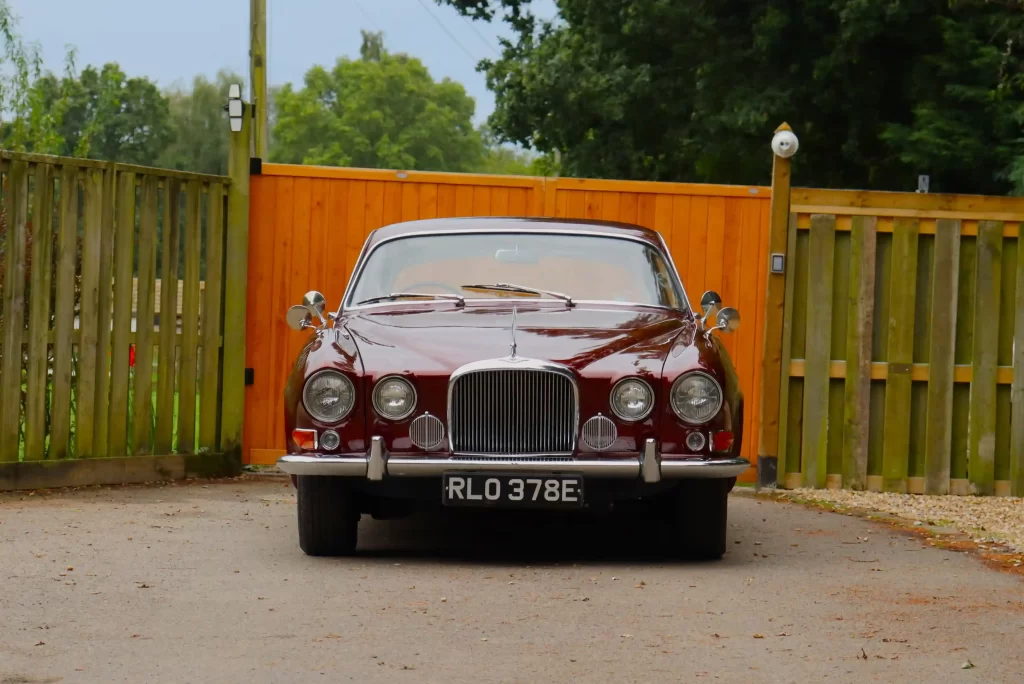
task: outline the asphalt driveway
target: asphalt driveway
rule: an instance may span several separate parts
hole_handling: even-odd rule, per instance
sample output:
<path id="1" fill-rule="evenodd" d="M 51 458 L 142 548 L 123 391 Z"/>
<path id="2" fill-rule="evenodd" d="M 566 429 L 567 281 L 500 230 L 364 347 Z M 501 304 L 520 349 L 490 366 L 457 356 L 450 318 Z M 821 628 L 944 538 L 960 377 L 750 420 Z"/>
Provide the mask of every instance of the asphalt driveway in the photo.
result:
<path id="1" fill-rule="evenodd" d="M 220 483 L 0 495 L 0 684 L 39 682 L 612 682 L 1020 682 L 1024 676 L 1024 583 L 962 554 L 939 550 L 872 522 L 744 496 L 732 496 L 729 553 L 716 563 L 672 562 L 656 551 L 664 529 L 625 515 L 600 521 L 493 515 L 422 516 L 396 521 L 363 520 L 358 558 L 314 560 L 299 552 L 294 521 L 294 490 L 281 479 L 254 478 Z"/>

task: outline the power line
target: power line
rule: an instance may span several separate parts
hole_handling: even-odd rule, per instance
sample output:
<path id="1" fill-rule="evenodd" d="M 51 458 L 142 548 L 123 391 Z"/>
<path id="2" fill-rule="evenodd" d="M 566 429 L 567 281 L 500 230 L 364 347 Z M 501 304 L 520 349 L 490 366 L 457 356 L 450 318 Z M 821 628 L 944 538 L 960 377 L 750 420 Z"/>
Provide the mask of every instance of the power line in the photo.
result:
<path id="1" fill-rule="evenodd" d="M 354 0 L 356 7 L 368 22 L 373 29 L 380 31 L 379 27 L 359 0 Z"/>
<path id="2" fill-rule="evenodd" d="M 480 60 L 472 54 L 440 20 L 423 0 L 418 0 L 419 3 L 437 24 L 448 36 L 469 58 L 475 62 Z"/>
<path id="3" fill-rule="evenodd" d="M 496 56 L 501 57 L 500 53 L 490 40 L 483 35 L 477 28 L 475 24 L 464 15 L 460 14 L 460 15 L 463 20 L 476 34 L 481 40 Z"/>

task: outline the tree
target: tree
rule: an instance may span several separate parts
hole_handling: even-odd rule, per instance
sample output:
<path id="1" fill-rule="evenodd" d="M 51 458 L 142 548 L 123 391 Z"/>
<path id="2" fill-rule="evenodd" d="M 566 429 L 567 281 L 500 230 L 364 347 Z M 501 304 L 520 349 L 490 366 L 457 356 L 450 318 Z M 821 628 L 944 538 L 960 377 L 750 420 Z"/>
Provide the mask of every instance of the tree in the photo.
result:
<path id="1" fill-rule="evenodd" d="M 379 168 L 425 169 L 444 171 L 467 171 L 477 168 L 484 156 L 484 145 L 472 122 L 475 105 L 462 86 L 448 79 L 435 81 L 420 61 L 407 55 L 390 53 L 384 48 L 382 34 L 364 32 L 360 60 L 340 59 L 331 71 L 316 65 L 306 73 L 303 87 L 297 91 L 289 83 L 275 92 L 272 159 L 279 162 Z"/>
<path id="2" fill-rule="evenodd" d="M 474 18 L 507 21 L 515 30 L 515 39 L 504 41 L 502 58 L 480 64 L 497 101 L 490 123 L 499 138 L 544 152 L 561 151 L 567 174 L 641 179 L 744 183 L 766 182 L 771 165 L 765 142 L 778 122 L 788 121 L 801 137 L 801 151 L 793 163 L 797 180 L 808 185 L 902 189 L 915 188 L 917 173 L 931 174 L 933 191 L 1003 193 L 1024 180 L 1020 126 L 1024 118 L 1021 49 L 1024 27 L 1022 0 L 896 0 L 884 3 L 859 0 L 726 0 L 719 2 L 644 0 L 558 0 L 559 20 L 545 23 L 531 16 L 526 0 L 439 0 Z"/>
<path id="3" fill-rule="evenodd" d="M 63 100 L 68 103 L 58 127 L 61 144 L 60 154 L 138 164 L 153 164 L 172 140 L 168 100 L 153 82 L 143 77 L 128 78 L 116 63 L 108 63 L 99 70 L 91 66 L 84 69 L 78 77 L 70 73 L 61 78 L 49 73 L 39 78 L 33 86 L 34 96 L 44 110 Z"/>
<path id="4" fill-rule="evenodd" d="M 178 87 L 171 90 L 166 94 L 169 104 L 171 137 L 170 143 L 156 161 L 156 165 L 167 168 L 222 175 L 226 175 L 229 140 L 229 129 L 224 109 L 230 84 L 243 84 L 243 79 L 235 73 L 221 70 L 213 83 L 201 74 L 193 79 L 191 91 Z"/>

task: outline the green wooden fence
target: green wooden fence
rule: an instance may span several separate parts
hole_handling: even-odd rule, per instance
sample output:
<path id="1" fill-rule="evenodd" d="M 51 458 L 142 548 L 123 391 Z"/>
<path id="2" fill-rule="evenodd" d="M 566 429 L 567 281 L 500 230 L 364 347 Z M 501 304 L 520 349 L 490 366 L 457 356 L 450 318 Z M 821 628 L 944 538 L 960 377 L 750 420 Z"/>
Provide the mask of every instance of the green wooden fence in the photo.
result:
<path id="1" fill-rule="evenodd" d="M 235 320 L 241 302 L 225 299 L 226 282 L 237 277 L 225 248 L 243 239 L 247 221 L 228 221 L 227 206 L 232 185 L 229 178 L 84 160 L 2 152 L 0 156 L 3 213 L 0 232 L 0 489 L 137 481 L 237 471 L 240 425 L 224 424 L 225 404 L 240 403 L 243 389 L 233 375 L 225 379 L 225 362 L 244 350 L 244 330 L 225 329 L 225 318 Z"/>
<path id="2" fill-rule="evenodd" d="M 1024 199 L 793 189 L 789 235 L 782 350 L 778 479 L 781 486 L 839 487 L 917 493 L 1024 495 L 1024 373 L 1013 373 L 1024 359 L 1024 344 L 1016 350 L 1014 337 L 1024 336 L 1024 254 L 1019 250 L 1020 222 L 1024 217 Z"/>

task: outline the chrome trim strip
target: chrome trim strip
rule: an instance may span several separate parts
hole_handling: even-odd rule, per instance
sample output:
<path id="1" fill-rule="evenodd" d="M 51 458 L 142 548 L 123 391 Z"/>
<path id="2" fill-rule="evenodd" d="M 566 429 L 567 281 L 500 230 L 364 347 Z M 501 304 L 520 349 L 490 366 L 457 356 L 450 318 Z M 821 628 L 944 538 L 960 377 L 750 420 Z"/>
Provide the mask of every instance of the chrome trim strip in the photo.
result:
<path id="1" fill-rule="evenodd" d="M 662 459 L 660 464 L 662 477 L 666 479 L 709 479 L 737 477 L 750 467 L 750 462 L 742 458 L 711 459 L 709 460 L 691 459 L 669 460 Z"/>
<path id="2" fill-rule="evenodd" d="M 386 453 L 383 444 L 383 438 L 379 436 L 374 436 L 371 440 L 371 444 L 370 453 L 367 461 L 366 476 L 371 481 L 381 481 L 387 472 Z"/>
<path id="3" fill-rule="evenodd" d="M 277 463 L 277 468 L 290 475 L 306 476 L 304 475 L 365 477 L 367 473 L 367 458 L 363 456 L 338 456 L 324 457 L 300 455 L 287 455 L 280 458 Z"/>
<path id="4" fill-rule="evenodd" d="M 527 234 L 578 235 L 625 240 L 651 246 L 651 241 L 634 236 L 610 234 L 606 232 L 579 229 L 565 230 L 519 228 L 515 229 L 505 228 L 496 229 L 492 228 L 454 229 L 396 235 L 377 242 L 371 249 L 366 250 L 373 233 L 365 240 L 336 314 L 339 317 L 343 311 L 351 311 L 378 305 L 346 306 L 350 299 L 353 285 L 361 275 L 366 262 L 373 252 L 381 246 L 395 240 L 426 236 L 480 234 Z M 658 232 L 661 252 L 670 266 L 675 279 L 675 283 L 687 309 L 669 309 L 689 312 L 692 316 L 696 315 L 690 303 L 683 283 L 663 236 Z M 654 305 L 634 304 L 638 306 L 652 306 Z M 578 304 L 586 300 L 575 300 Z M 563 300 L 551 299 L 559 302 Z M 504 299 L 496 301 L 508 301 Z"/>
<path id="5" fill-rule="evenodd" d="M 636 459 L 594 460 L 578 460 L 570 462 L 508 461 L 497 461 L 468 459 L 408 458 L 391 458 L 388 463 L 388 474 L 397 477 L 435 477 L 447 472 L 481 471 L 488 472 L 559 473 L 580 473 L 587 477 L 602 478 L 636 478 L 639 473 L 639 463 Z"/>
<path id="6" fill-rule="evenodd" d="M 587 477 L 617 479 L 638 478 L 648 463 L 658 463 L 645 457 L 642 464 L 640 459 L 577 460 L 570 462 L 541 462 L 528 460 L 496 461 L 468 459 L 405 457 L 383 459 L 383 447 L 381 444 L 381 477 L 438 477 L 445 472 L 483 471 L 491 472 L 554 473 L 579 473 Z M 325 456 L 287 455 L 278 460 L 278 468 L 291 475 L 369 477 L 368 458 L 364 456 Z M 660 475 L 661 479 L 717 479 L 737 477 L 750 467 L 750 462 L 742 458 L 712 459 L 714 460 L 690 459 L 660 460 Z"/>
<path id="7" fill-rule="evenodd" d="M 661 481 L 661 473 L 658 456 L 654 439 L 648 438 L 645 442 L 641 456 L 641 473 L 643 481 L 647 483 L 655 483 Z"/>
<path id="8" fill-rule="evenodd" d="M 580 408 L 579 389 L 574 372 L 567 366 L 552 362 L 516 356 L 481 360 L 463 365 L 453 371 L 449 378 L 447 394 L 447 426 L 449 452 L 461 455 L 483 455 L 466 452 L 455 452 L 452 426 L 453 404 L 453 390 L 456 380 L 465 375 L 477 372 L 517 370 L 545 372 L 558 374 L 568 379 L 572 388 L 574 401 L 572 447 L 570 451 L 549 453 L 543 455 L 570 456 L 577 450 L 580 427 Z"/>

